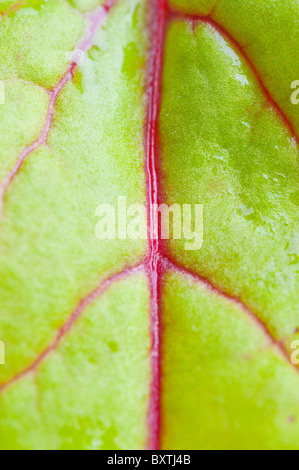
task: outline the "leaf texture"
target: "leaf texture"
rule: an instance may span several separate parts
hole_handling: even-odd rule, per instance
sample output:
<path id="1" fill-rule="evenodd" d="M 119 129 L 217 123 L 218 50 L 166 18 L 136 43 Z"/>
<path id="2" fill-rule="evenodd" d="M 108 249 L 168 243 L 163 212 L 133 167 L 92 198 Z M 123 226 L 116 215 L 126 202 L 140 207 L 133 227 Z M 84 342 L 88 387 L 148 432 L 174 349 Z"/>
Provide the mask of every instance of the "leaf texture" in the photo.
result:
<path id="1" fill-rule="evenodd" d="M 298 110 L 291 102 L 291 83 L 299 77 L 297 60 L 299 1 L 218 0 L 130 0 L 108 1 L 25 0 L 18 2 L 0 1 L 0 79 L 4 83 L 5 103 L 0 106 L 0 172 L 2 197 L 0 231 L 0 338 L 6 345 L 6 364 L 0 366 L 0 449 L 297 449 L 299 432 L 299 376 L 297 367 L 291 363 L 291 342 L 298 338 L 298 263 L 299 259 L 298 182 Z M 200 251 L 185 251 L 185 240 L 158 240 L 151 207 L 152 203 L 204 204 L 204 245 Z M 119 195 L 127 197 L 127 204 L 147 204 L 149 240 L 97 240 L 95 209 L 101 202 L 117 207 Z"/>

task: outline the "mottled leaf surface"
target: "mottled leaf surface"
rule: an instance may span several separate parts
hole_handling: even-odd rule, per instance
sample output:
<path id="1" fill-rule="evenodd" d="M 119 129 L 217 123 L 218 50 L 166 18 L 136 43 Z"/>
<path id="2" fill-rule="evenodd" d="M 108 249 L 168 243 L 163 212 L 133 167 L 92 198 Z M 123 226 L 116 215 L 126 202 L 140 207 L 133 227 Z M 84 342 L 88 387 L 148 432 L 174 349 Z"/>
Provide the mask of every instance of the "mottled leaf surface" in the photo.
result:
<path id="1" fill-rule="evenodd" d="M 299 436 L 299 373 L 290 360 L 292 341 L 298 337 L 298 290 L 299 259 L 298 108 L 291 103 L 291 83 L 298 78 L 299 0 L 219 0 L 168 0 L 121 0 L 112 4 L 94 0 L 25 0 L 20 2 L 0 1 L 0 77 L 5 89 L 5 103 L 0 105 L 0 172 L 2 199 L 0 229 L 0 338 L 6 345 L 6 364 L 0 366 L 0 449 L 140 449 L 150 447 L 169 449 L 297 449 Z M 154 127 L 155 169 L 160 203 L 204 204 L 204 244 L 200 251 L 185 251 L 185 240 L 159 243 L 157 273 L 153 269 L 153 247 L 144 240 L 98 240 L 95 234 L 97 205 L 104 203 L 117 207 L 118 196 L 125 196 L 128 204 L 148 204 L 151 182 L 149 134 Z M 154 310 L 158 308 L 160 345 L 153 345 Z M 151 114 L 150 95 L 159 115 L 157 121 Z M 159 40 L 163 46 L 160 71 L 158 52 Z M 149 78 L 158 76 L 159 86 Z"/>

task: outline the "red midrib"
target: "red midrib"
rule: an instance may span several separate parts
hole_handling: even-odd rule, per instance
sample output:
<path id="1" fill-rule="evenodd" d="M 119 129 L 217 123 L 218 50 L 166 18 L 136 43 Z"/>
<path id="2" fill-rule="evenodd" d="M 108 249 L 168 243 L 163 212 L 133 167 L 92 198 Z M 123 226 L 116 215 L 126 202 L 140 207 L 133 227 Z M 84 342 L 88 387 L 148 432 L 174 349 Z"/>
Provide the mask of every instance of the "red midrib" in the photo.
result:
<path id="1" fill-rule="evenodd" d="M 166 12 L 166 4 L 164 0 L 151 0 L 151 48 L 149 52 L 148 79 L 147 88 L 148 108 L 146 126 L 146 169 L 148 212 L 149 267 L 148 269 L 151 298 L 151 323 L 152 345 L 151 355 L 152 369 L 152 379 L 149 412 L 149 449 L 154 450 L 160 449 L 160 430 L 161 419 L 160 406 L 161 384 L 161 324 L 159 312 L 160 302 L 160 287 L 161 281 L 160 248 L 158 214 L 155 209 L 159 203 L 158 169 L 159 149 L 159 116 L 161 100 L 161 84 L 165 28 Z"/>

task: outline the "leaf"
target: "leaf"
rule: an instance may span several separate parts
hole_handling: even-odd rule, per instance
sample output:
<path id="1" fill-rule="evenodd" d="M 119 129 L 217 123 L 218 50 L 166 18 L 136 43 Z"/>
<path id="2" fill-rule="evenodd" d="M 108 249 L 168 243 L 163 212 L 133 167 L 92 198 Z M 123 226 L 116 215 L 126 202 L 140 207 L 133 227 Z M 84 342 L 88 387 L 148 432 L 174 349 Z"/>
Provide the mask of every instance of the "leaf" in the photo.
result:
<path id="1" fill-rule="evenodd" d="M 5 102 L 0 108 L 0 171 L 2 195 L 0 234 L 0 338 L 5 344 L 6 364 L 0 366 L 0 448 L 5 449 L 247 449 L 297 449 L 299 430 L 299 376 L 297 367 L 291 363 L 291 344 L 298 335 L 298 110 L 291 102 L 291 83 L 296 80 L 299 2 L 261 0 L 258 4 L 242 0 L 169 0 L 131 0 L 107 1 L 25 0 L 21 2 L 0 2 L 0 78 L 4 84 Z M 149 236 L 156 235 L 150 203 L 204 204 L 204 244 L 201 250 L 185 251 L 185 240 L 99 240 L 95 234 L 97 206 L 104 203 L 117 207 L 119 197 L 126 197 L 127 204 L 147 204 Z"/>

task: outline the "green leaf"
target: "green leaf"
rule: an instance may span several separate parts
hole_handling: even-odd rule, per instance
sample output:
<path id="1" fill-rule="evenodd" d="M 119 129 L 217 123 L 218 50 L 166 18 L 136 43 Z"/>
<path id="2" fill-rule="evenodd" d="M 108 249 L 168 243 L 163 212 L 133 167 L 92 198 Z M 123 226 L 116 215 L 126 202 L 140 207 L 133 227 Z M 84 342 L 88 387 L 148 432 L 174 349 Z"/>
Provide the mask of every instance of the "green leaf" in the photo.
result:
<path id="1" fill-rule="evenodd" d="M 298 107 L 291 102 L 292 83 L 298 79 L 299 1 L 283 0 L 254 2 L 246 0 L 168 0 L 130 0 L 108 1 L 26 0 L 19 2 L 0 1 L 0 77 L 4 92 L 4 103 L 0 105 L 0 176 L 2 197 L 0 227 L 0 339 L 5 345 L 5 365 L 0 365 L 0 449 L 8 449 L 256 449 L 298 449 L 299 427 L 299 369 L 291 362 L 292 342 L 298 338 L 299 221 L 298 216 Z M 138 203 L 147 206 L 149 236 L 155 231 L 149 203 L 204 205 L 204 244 L 200 250 L 185 251 L 186 240 L 100 240 L 95 236 L 98 204 L 110 204 L 117 210 L 119 197 L 126 197 L 127 206 Z"/>
<path id="2" fill-rule="evenodd" d="M 204 245 L 201 251 L 185 251 L 182 241 L 171 241 L 167 247 L 167 253 L 177 266 L 183 266 L 194 275 L 192 280 L 169 277 L 166 286 L 164 345 L 165 365 L 163 406 L 165 419 L 162 440 L 164 448 L 182 448 L 269 449 L 298 447 L 298 371 L 291 363 L 291 344 L 298 325 L 298 208 L 294 196 L 298 190 L 298 146 L 295 136 L 298 120 L 298 109 L 290 103 L 291 84 L 299 72 L 291 42 L 295 36 L 298 45 L 299 35 L 295 23 L 299 13 L 299 2 L 279 2 L 275 9 L 270 2 L 221 1 L 209 18 L 172 19 L 166 38 L 160 123 L 162 183 L 166 203 L 205 204 Z M 171 2 L 192 14 L 205 15 L 212 10 L 215 2 Z M 206 289 L 199 285 L 196 275 L 207 282 Z M 212 285 L 216 291 L 208 293 Z M 274 102 L 281 106 L 280 113 Z"/>

